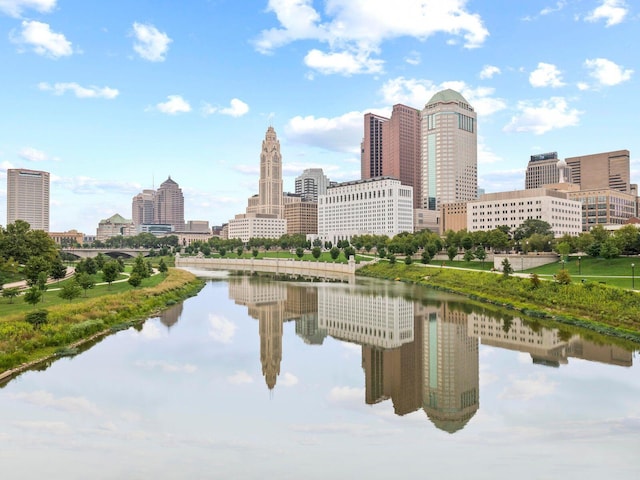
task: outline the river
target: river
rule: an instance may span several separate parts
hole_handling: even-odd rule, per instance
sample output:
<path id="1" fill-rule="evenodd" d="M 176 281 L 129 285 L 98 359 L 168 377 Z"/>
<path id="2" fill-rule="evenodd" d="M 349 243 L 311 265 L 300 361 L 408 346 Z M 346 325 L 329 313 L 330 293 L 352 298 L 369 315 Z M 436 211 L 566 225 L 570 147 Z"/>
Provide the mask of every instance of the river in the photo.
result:
<path id="1" fill-rule="evenodd" d="M 266 278 L 212 272 L 202 292 L 143 324 L 107 337 L 80 354 L 23 373 L 0 388 L 0 462 L 3 479 L 257 479 L 394 478 L 398 477 L 499 479 L 636 478 L 640 469 L 640 375 L 636 353 L 588 333 L 544 328 L 507 312 L 495 312 L 458 296 L 394 282 L 360 279 L 351 283 L 273 281 Z"/>

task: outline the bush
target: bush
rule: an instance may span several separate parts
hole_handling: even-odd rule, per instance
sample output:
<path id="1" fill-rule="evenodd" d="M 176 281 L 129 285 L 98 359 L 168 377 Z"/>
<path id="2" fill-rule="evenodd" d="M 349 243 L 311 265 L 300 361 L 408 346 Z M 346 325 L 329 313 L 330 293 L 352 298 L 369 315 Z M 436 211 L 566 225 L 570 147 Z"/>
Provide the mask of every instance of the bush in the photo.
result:
<path id="1" fill-rule="evenodd" d="M 26 314 L 25 319 L 28 323 L 32 325 L 34 329 L 39 329 L 43 325 L 47 323 L 48 319 L 48 310 L 41 309 L 30 312 Z"/>

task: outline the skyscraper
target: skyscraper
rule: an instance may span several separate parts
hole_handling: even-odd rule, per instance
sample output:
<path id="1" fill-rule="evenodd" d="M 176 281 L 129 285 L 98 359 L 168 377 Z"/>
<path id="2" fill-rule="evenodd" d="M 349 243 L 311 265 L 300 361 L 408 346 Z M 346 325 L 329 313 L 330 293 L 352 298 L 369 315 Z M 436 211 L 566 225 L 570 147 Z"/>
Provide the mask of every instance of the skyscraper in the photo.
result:
<path id="1" fill-rule="evenodd" d="M 628 193 L 632 193 L 632 186 L 630 183 L 630 152 L 627 150 L 614 151 L 567 158 L 565 159 L 567 166 L 571 168 L 571 183 L 579 184 L 581 190 L 609 189 Z"/>
<path id="2" fill-rule="evenodd" d="M 184 197 L 182 191 L 177 183 L 169 177 L 163 182 L 155 193 L 154 204 L 154 224 L 158 224 L 173 225 L 175 230 L 183 230 L 185 226 L 184 215 Z"/>
<path id="3" fill-rule="evenodd" d="M 326 194 L 327 188 L 331 182 L 324 174 L 322 168 L 313 168 L 309 169 L 305 169 L 302 174 L 295 179 L 295 193 L 302 196 L 303 200 L 317 202 L 318 196 Z"/>
<path id="4" fill-rule="evenodd" d="M 532 155 L 528 164 L 525 176 L 525 189 L 531 189 L 540 188 L 546 185 L 569 182 L 571 179 L 571 169 L 564 163 L 558 159 L 557 152 L 551 152 L 547 153 Z"/>
<path id="5" fill-rule="evenodd" d="M 451 89 L 446 89 L 435 94 L 427 103 L 422 111 L 421 130 L 421 153 L 422 207 L 431 210 L 439 210 L 441 204 L 476 199 L 478 194 L 477 181 L 477 146 L 476 113 L 461 94 Z"/>
<path id="6" fill-rule="evenodd" d="M 49 231 L 50 191 L 50 176 L 48 172 L 23 169 L 7 169 L 7 223 L 11 224 L 18 220 L 22 220 L 28 222 L 33 230 Z"/>
<path id="7" fill-rule="evenodd" d="M 364 137 L 361 146 L 361 179 L 375 178 L 383 175 L 383 127 L 389 119 L 372 113 L 367 113 L 364 117 Z"/>
<path id="8" fill-rule="evenodd" d="M 133 222 L 136 226 L 146 224 L 154 224 L 154 212 L 155 190 L 150 189 L 146 189 L 132 198 L 132 218 Z"/>
<path id="9" fill-rule="evenodd" d="M 250 202 L 250 208 L 247 209 L 247 213 L 256 213 L 274 215 L 278 218 L 283 218 L 284 214 L 283 197 L 282 166 L 282 157 L 280 151 L 280 144 L 274 129 L 271 125 L 267 130 L 262 145 L 260 157 L 260 168 L 259 191 L 257 201 Z"/>

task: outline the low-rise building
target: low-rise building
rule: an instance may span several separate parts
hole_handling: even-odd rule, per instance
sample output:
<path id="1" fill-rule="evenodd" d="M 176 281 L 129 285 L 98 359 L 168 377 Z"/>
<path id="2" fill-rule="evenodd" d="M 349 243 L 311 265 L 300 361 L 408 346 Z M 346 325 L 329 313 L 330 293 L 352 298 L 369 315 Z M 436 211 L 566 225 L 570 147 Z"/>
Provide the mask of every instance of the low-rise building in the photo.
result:
<path id="1" fill-rule="evenodd" d="M 582 231 L 588 231 L 593 227 L 597 225 L 606 226 L 623 225 L 628 223 L 630 219 L 636 216 L 636 209 L 637 197 L 632 194 L 610 189 L 603 189 L 599 190 L 584 190 L 568 192 L 568 198 L 579 202 L 581 206 L 581 221 Z"/>
<path id="2" fill-rule="evenodd" d="M 293 203 L 285 203 L 284 214 L 287 221 L 287 234 L 317 234 L 318 230 L 318 202 L 304 201 Z"/>
<path id="3" fill-rule="evenodd" d="M 391 177 L 377 177 L 363 180 L 341 183 L 327 189 L 327 194 L 319 196 L 318 209 L 318 238 L 322 241 L 330 241 L 335 244 L 339 240 L 350 239 L 354 236 L 368 234 L 394 236 L 402 232 L 413 232 L 413 190 L 411 186 L 402 185 L 400 181 Z"/>
<path id="4" fill-rule="evenodd" d="M 96 234 L 96 240 L 103 241 L 116 236 L 133 236 L 137 234 L 135 226 L 132 220 L 126 219 L 118 214 L 116 214 L 111 217 L 101 220 L 99 223 Z"/>
<path id="5" fill-rule="evenodd" d="M 526 219 L 535 219 L 547 222 L 557 238 L 566 234 L 577 236 L 582 230 L 582 209 L 579 201 L 568 198 L 569 194 L 552 189 L 539 188 L 493 193 L 483 195 L 478 199 L 467 203 L 467 228 L 470 232 L 482 230 L 489 231 L 505 224 L 513 230 L 519 227 Z"/>
<path id="6" fill-rule="evenodd" d="M 49 237 L 53 239 L 55 243 L 64 247 L 69 246 L 82 245 L 84 242 L 84 234 L 74 229 L 64 232 L 48 232 Z"/>
<path id="7" fill-rule="evenodd" d="M 275 215 L 263 214 L 239 214 L 233 219 L 229 220 L 228 227 L 228 239 L 240 238 L 245 244 L 251 238 L 265 238 L 278 239 L 287 232 L 287 221 L 283 218 L 279 218 Z"/>

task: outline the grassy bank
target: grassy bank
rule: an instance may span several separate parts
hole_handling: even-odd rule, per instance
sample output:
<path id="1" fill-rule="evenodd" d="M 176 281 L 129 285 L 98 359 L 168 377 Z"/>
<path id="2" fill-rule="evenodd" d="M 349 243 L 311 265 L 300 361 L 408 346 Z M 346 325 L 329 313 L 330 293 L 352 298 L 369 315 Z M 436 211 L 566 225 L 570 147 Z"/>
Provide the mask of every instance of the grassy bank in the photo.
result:
<path id="1" fill-rule="evenodd" d="M 100 296 L 70 303 L 49 306 L 45 305 L 48 311 L 48 321 L 38 329 L 25 321 L 25 313 L 17 313 L 0 317 L 0 373 L 28 363 L 55 356 L 57 351 L 61 355 L 78 344 L 99 334 L 103 334 L 125 328 L 143 320 L 166 307 L 195 294 L 202 288 L 203 283 L 190 273 L 182 270 L 170 269 L 162 281 L 153 286 Z"/>
<path id="2" fill-rule="evenodd" d="M 379 262 L 357 270 L 358 275 L 379 278 L 399 280 L 423 285 L 463 294 L 475 299 L 517 310 L 531 317 L 554 320 L 561 323 L 578 326 L 640 343 L 640 294 L 634 292 L 595 283 L 575 283 L 564 285 L 547 281 L 535 283 L 530 278 L 508 277 L 498 274 L 399 264 L 392 265 L 387 262 Z"/>

